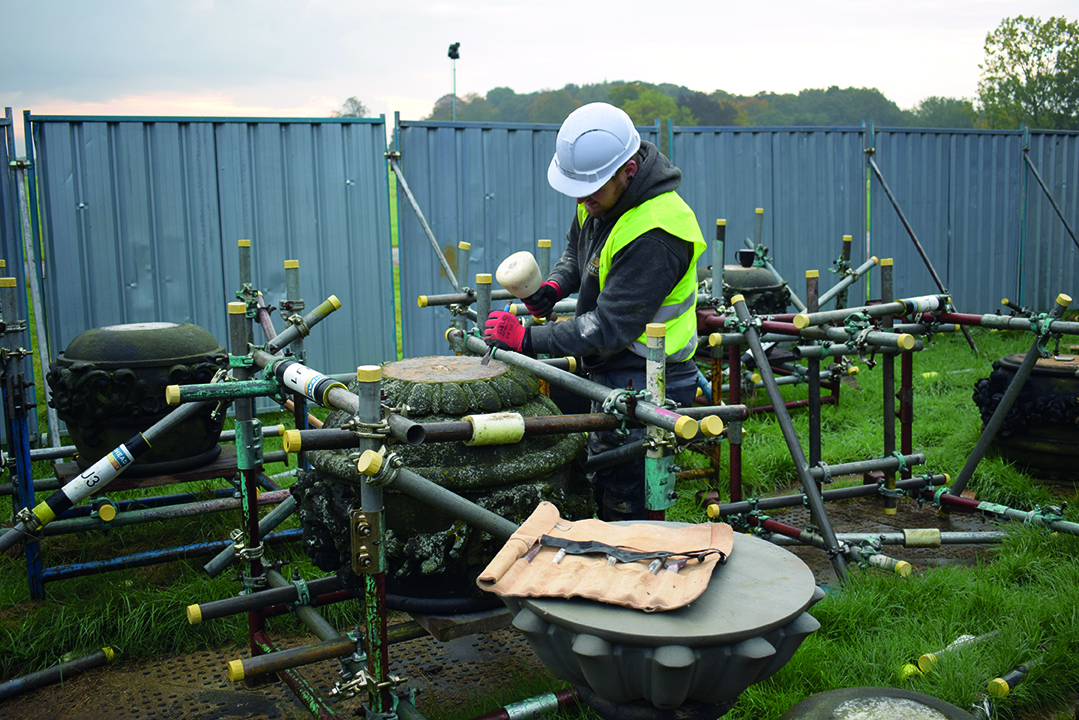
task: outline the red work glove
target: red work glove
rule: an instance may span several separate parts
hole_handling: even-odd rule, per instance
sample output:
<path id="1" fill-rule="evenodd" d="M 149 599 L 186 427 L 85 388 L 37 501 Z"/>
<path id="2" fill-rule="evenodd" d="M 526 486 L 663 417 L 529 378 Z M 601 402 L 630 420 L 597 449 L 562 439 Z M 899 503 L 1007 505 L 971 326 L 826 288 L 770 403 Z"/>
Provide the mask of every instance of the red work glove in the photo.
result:
<path id="1" fill-rule="evenodd" d="M 536 292 L 527 298 L 522 299 L 531 315 L 537 318 L 546 318 L 553 313 L 555 303 L 562 298 L 562 293 L 559 285 L 553 281 L 545 281 Z"/>
<path id="2" fill-rule="evenodd" d="M 486 322 L 485 340 L 488 345 L 517 352 L 522 352 L 522 347 L 527 331 L 512 313 L 499 310 L 492 310 Z"/>

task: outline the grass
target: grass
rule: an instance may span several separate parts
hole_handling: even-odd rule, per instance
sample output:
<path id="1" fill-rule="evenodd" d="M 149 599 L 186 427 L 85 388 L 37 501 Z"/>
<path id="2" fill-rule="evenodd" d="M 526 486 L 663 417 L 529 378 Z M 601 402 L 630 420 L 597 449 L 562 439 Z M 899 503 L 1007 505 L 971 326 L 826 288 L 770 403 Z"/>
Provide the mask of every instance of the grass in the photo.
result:
<path id="1" fill-rule="evenodd" d="M 737 720 L 776 718 L 807 695 L 837 687 L 869 685 L 904 687 L 968 708 L 988 679 L 1039 656 L 1027 679 L 994 706 L 1000 717 L 1027 717 L 1041 707 L 1056 707 L 1073 696 L 1079 673 L 1072 659 L 1079 648 L 1079 632 L 1074 599 L 1079 596 L 1079 539 L 1016 526 L 988 563 L 969 569 L 941 567 L 905 578 L 852 567 L 852 581 L 811 610 L 822 626 L 777 675 L 747 690 L 728 717 Z M 233 595 L 238 587 L 229 577 L 205 578 L 200 559 L 48 583 L 46 602 L 29 601 L 21 549 L 0 556 L 0 676 L 7 679 L 48 666 L 66 655 L 82 655 L 106 644 L 115 646 L 127 660 L 246 642 L 246 621 L 238 616 L 190 627 L 184 616 L 185 605 Z M 1028 333 L 974 331 L 980 354 L 975 357 L 962 336 L 936 336 L 915 359 L 914 449 L 928 456 L 926 471 L 958 474 L 980 433 L 980 418 L 971 397 L 975 380 L 987 375 L 994 359 L 1029 348 Z M 226 538 L 239 519 L 233 512 L 82 535 L 45 538 L 41 545 L 45 565 L 64 564 L 157 548 Z M 822 410 L 824 460 L 830 464 L 880 456 L 883 443 L 880 368 L 862 370 L 853 386 L 843 386 L 839 404 Z M 773 414 L 762 414 L 745 422 L 744 467 L 746 494 L 772 492 L 796 484 L 795 470 Z M 985 499 L 1023 509 L 1060 503 L 1062 498 L 1006 460 L 991 454 L 980 464 L 969 486 Z M 431 719 L 460 720 L 564 685 L 546 673 L 522 673 L 518 683 L 477 693 L 474 704 L 452 714 L 421 705 Z M 897 670 L 922 652 L 942 648 L 961 634 L 980 634 L 998 630 L 997 638 L 955 654 L 926 675 L 902 680 Z M 715 483 L 697 481 L 680 484 L 681 500 L 668 516 L 698 522 L 703 517 L 692 496 Z M 362 622 L 360 603 L 343 603 L 321 609 L 329 621 L 344 631 Z M 272 556 L 297 565 L 308 578 L 319 574 L 294 547 L 277 546 Z M 151 494 L 208 490 L 211 483 L 155 488 Z M 803 409 L 791 411 L 800 438 L 808 437 L 808 416 Z M 270 631 L 296 631 L 297 622 L 286 617 L 270 619 Z M 805 397 L 804 385 L 784 388 L 787 400 Z M 110 494 L 111 499 L 145 496 L 146 491 Z M 51 465 L 38 462 L 35 473 L 52 474 Z M 683 453 L 679 465 L 696 463 L 693 453 Z M 588 709 L 562 715 L 594 718 Z M 268 439 L 267 450 L 279 448 L 280 440 Z M 266 424 L 289 421 L 281 418 L 264 418 Z M 1067 519 L 1076 521 L 1075 509 L 1067 508 Z M 762 392 L 750 402 L 767 403 Z M 283 470 L 284 466 L 267 468 L 268 475 Z"/>

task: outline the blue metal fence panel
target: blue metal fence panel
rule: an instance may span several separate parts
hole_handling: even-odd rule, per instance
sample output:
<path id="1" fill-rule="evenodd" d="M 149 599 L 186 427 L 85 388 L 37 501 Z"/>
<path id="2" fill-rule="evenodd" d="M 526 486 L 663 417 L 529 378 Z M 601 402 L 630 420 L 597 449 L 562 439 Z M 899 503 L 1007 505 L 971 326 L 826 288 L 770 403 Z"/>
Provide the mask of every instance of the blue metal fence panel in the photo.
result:
<path id="1" fill-rule="evenodd" d="M 1024 233 L 1025 238 L 1022 303 L 1036 312 L 1047 312 L 1061 292 L 1079 301 L 1079 250 L 1045 193 L 1025 163 L 1019 160 L 1022 164 L 1019 170 L 1027 174 L 1026 187 L 1027 212 Z M 1079 133 L 1031 132 L 1029 158 L 1038 171 L 1073 232 L 1079 233 Z"/>
<path id="2" fill-rule="evenodd" d="M 565 248 L 565 234 L 574 213 L 574 201 L 552 190 L 547 183 L 546 172 L 554 151 L 558 126 L 498 123 L 397 122 L 396 134 L 402 172 L 438 244 L 462 286 L 474 287 L 477 273 L 494 273 L 502 259 L 516 251 L 535 250 L 537 239 L 551 239 L 553 263 Z M 409 357 L 448 354 L 444 334 L 452 319 L 445 308 L 421 308 L 416 305 L 419 295 L 445 294 L 453 290 L 415 214 L 399 188 L 398 192 L 399 252 L 402 304 L 402 329 L 404 354 Z M 471 243 L 469 268 L 457 266 L 457 248 L 460 241 Z M 658 127 L 638 128 L 643 138 L 658 143 Z"/>
<path id="3" fill-rule="evenodd" d="M 951 200 L 950 219 L 952 231 L 948 286 L 958 296 L 953 299 L 960 311 L 978 313 L 996 312 L 1002 297 L 1017 298 L 1019 279 L 1020 204 L 1019 177 L 1021 169 L 1019 134 L 1010 132 L 972 133 L 953 132 L 950 137 L 951 183 Z"/>
<path id="4" fill-rule="evenodd" d="M 335 293 L 345 305 L 304 343 L 310 365 L 326 372 L 346 372 L 359 364 L 376 363 L 396 357 L 387 179 L 385 167 L 385 125 L 383 120 L 269 120 L 170 118 L 91 118 L 32 117 L 41 184 L 51 348 L 54 355 L 83 330 L 109 324 L 155 321 L 194 322 L 227 344 L 226 306 L 239 288 L 237 240 L 252 240 L 252 282 L 273 306 L 285 297 L 284 260 L 300 260 L 301 290 L 308 309 Z"/>
<path id="5" fill-rule="evenodd" d="M 775 267 L 799 297 L 804 297 L 804 269 L 827 269 L 842 250 L 842 235 L 852 235 L 860 247 L 864 248 L 865 223 L 864 188 L 861 165 L 863 135 L 860 128 L 709 128 L 675 127 L 671 154 L 683 173 L 683 184 L 679 192 L 694 210 L 707 240 L 715 237 L 715 220 L 727 220 L 725 263 L 735 263 L 735 250 L 745 247 L 744 240 L 754 238 L 757 207 L 764 210 L 761 242 L 768 248 Z M 822 273 L 822 292 L 832 285 L 826 273 Z"/>
<path id="6" fill-rule="evenodd" d="M 951 290 L 949 279 L 951 247 L 949 134 L 933 131 L 890 130 L 876 133 L 873 157 L 932 265 L 945 288 Z M 896 296 L 926 295 L 939 292 L 931 274 L 917 252 L 897 213 L 874 176 L 871 193 L 872 255 L 894 259 L 893 277 Z M 963 306 L 957 295 L 957 305 Z"/>

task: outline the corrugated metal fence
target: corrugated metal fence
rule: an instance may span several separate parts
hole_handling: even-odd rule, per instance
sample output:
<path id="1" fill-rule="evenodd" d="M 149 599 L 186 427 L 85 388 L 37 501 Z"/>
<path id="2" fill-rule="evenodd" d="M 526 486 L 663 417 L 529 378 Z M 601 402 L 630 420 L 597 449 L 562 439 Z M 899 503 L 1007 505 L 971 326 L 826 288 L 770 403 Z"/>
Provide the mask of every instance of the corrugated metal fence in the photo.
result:
<path id="1" fill-rule="evenodd" d="M 715 237 L 715 220 L 727 220 L 727 263 L 754 232 L 755 208 L 764 208 L 763 244 L 768 247 L 777 269 L 799 295 L 804 295 L 804 270 L 822 270 L 822 290 L 837 279 L 826 272 L 841 253 L 843 235 L 852 235 L 855 265 L 872 255 L 894 259 L 896 292 L 906 296 L 937 293 L 937 287 L 867 160 L 869 149 L 932 265 L 960 311 L 975 313 L 996 312 L 1003 296 L 1045 312 L 1059 292 L 1079 297 L 1079 252 L 1023 160 L 1025 136 L 1031 158 L 1074 230 L 1079 222 L 1079 133 L 932 130 L 883 128 L 870 132 L 865 128 L 719 128 L 669 127 L 671 158 L 685 174 L 679 193 L 695 211 L 706 239 Z M 562 251 L 573 204 L 547 187 L 544 177 L 558 127 L 460 123 L 397 123 L 401 165 L 433 231 L 450 261 L 459 239 L 472 243 L 470 269 L 463 275 L 471 286 L 477 272 L 494 272 L 499 261 L 514 251 L 534 249 L 538 238 L 552 238 L 555 258 Z M 451 319 L 445 308 L 416 308 L 417 295 L 449 292 L 449 285 L 418 222 L 406 206 L 399 204 L 405 354 L 419 355 L 449 352 L 442 336 Z"/>
<path id="2" fill-rule="evenodd" d="M 311 366 L 329 373 L 396 358 L 385 127 L 383 119 L 286 120 L 29 116 L 35 148 L 45 259 L 44 300 L 52 358 L 81 331 L 102 325 L 154 321 L 195 322 L 223 341 L 227 336 L 224 306 L 238 290 L 237 239 L 253 242 L 254 283 L 274 305 L 285 295 L 283 260 L 300 260 L 302 293 L 309 307 L 335 293 L 345 306 L 306 342 Z M 1074 228 L 1079 225 L 1079 133 L 1055 133 L 845 128 L 667 128 L 672 157 L 685 173 L 680 193 L 696 212 L 706 238 L 714 237 L 716 218 L 727 219 L 727 263 L 753 230 L 755 207 L 765 208 L 762 242 L 769 247 L 777 268 L 801 295 L 805 269 L 828 270 L 840 252 L 842 235 L 853 235 L 855 263 L 871 254 L 895 259 L 897 294 L 935 293 L 935 287 L 877 180 L 868 172 L 868 147 L 959 310 L 976 313 L 993 312 L 1004 295 L 1042 312 L 1060 291 L 1078 297 L 1079 253 L 1025 162 L 1025 151 Z M 560 255 L 574 203 L 550 189 L 545 180 L 558 126 L 395 121 L 400 166 L 433 233 L 462 285 L 473 286 L 476 273 L 493 272 L 502 258 L 548 237 Z M 445 308 L 417 308 L 416 296 L 449 292 L 451 287 L 410 204 L 397 198 L 404 355 L 447 354 L 443 335 L 451 320 Z M 0 228 L 5 253 L 20 258 L 12 174 L 0 173 Z M 13 153 L 10 112 L 2 125 L 5 167 Z M 462 240 L 472 243 L 469 268 L 457 268 L 456 246 Z M 645 139 L 660 141 L 658 125 L 640 129 Z M 834 277 L 822 271 L 823 287 Z"/>
<path id="3" fill-rule="evenodd" d="M 284 260 L 300 260 L 301 293 L 309 310 L 333 293 L 344 305 L 304 343 L 311 366 L 325 372 L 348 372 L 360 364 L 377 363 L 396 355 L 385 131 L 384 119 L 268 120 L 169 118 L 109 118 L 39 116 L 31 118 L 40 186 L 46 268 L 45 302 L 49 312 L 49 338 L 53 356 L 85 329 L 121 323 L 164 321 L 198 323 L 227 346 L 226 306 L 239 288 L 237 240 L 252 240 L 252 282 L 273 306 L 285 297 Z"/>

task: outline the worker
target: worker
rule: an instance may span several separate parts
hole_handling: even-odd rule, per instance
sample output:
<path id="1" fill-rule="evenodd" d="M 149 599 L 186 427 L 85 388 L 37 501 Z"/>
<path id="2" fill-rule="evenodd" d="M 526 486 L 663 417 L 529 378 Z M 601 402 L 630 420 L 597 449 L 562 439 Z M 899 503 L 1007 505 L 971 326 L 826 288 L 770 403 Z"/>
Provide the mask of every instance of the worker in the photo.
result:
<path id="1" fill-rule="evenodd" d="M 564 321 L 525 327 L 509 312 L 493 311 L 486 322 L 485 337 L 489 345 L 534 356 L 538 354 L 581 357 L 583 370 L 594 381 L 615 389 L 646 390 L 646 324 L 663 323 L 666 327 L 666 398 L 688 407 L 696 394 L 696 263 L 706 245 L 693 212 L 676 193 L 682 174 L 653 144 L 642 140 L 625 111 L 603 102 L 580 107 L 567 117 L 557 135 L 556 150 L 548 170 L 548 183 L 557 191 L 576 200 L 576 211 L 567 234 L 567 247 L 541 288 L 523 301 L 533 317 L 546 318 L 558 300 L 577 292 L 576 316 Z M 591 477 L 601 520 L 645 519 L 644 459 L 596 472 Z M 644 428 L 632 428 L 628 436 L 610 431 L 589 434 L 589 453 L 596 454 L 643 437 Z M 602 412 L 601 403 L 593 403 L 593 412 Z"/>

